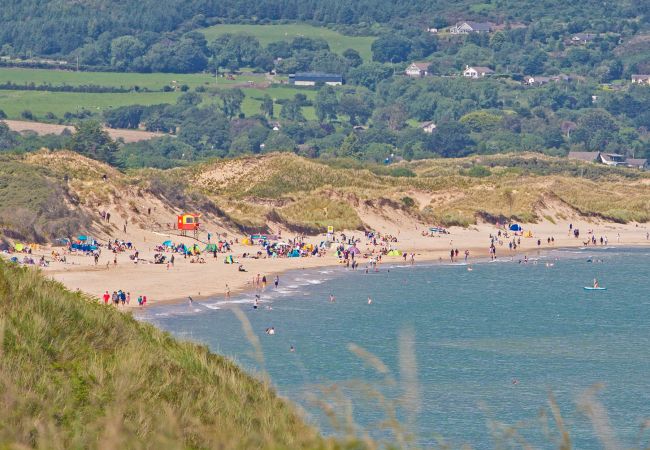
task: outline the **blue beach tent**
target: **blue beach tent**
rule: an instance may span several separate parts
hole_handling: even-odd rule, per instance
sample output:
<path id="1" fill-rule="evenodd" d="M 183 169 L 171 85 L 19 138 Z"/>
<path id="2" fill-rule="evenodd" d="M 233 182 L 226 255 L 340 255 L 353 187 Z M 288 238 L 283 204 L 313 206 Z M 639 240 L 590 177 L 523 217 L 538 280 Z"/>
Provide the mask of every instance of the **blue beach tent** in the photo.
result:
<path id="1" fill-rule="evenodd" d="M 519 232 L 517 231 L 522 231 L 522 227 L 520 225 L 516 224 L 513 224 L 509 226 L 510 231 L 514 231 Z"/>

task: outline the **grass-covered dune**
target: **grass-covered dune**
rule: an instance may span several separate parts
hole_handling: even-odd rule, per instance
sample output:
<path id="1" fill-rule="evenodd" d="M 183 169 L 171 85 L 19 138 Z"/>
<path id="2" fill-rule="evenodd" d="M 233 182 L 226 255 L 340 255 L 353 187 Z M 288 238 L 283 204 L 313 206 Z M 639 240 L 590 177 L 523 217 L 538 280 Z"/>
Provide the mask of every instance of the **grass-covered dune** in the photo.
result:
<path id="1" fill-rule="evenodd" d="M 90 448 L 144 448 L 167 449 L 180 448 L 257 449 L 325 449 L 344 448 L 344 444 L 323 439 L 316 430 L 305 424 L 289 404 L 280 398 L 264 383 L 250 377 L 229 360 L 209 352 L 206 347 L 177 341 L 168 334 L 76 293 L 69 292 L 57 283 L 47 280 L 34 270 L 18 268 L 0 261 L 0 448 L 45 448 L 49 449 Z"/>

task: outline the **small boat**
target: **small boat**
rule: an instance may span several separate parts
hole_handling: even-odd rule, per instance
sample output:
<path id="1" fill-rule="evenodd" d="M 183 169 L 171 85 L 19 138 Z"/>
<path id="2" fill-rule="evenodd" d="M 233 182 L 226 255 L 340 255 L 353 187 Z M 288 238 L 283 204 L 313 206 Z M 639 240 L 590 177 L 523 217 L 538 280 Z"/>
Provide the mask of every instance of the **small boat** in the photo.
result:
<path id="1" fill-rule="evenodd" d="M 589 291 L 594 290 L 598 291 L 602 291 L 607 290 L 607 288 L 601 287 L 585 287 L 582 289 Z"/>

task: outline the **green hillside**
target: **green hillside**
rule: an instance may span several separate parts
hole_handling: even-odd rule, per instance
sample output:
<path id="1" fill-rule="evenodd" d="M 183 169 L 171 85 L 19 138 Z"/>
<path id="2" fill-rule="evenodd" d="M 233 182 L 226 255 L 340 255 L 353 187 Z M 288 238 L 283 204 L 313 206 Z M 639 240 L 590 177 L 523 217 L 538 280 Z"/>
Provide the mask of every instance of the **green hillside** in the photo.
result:
<path id="1" fill-rule="evenodd" d="M 350 48 L 358 51 L 361 56 L 364 60 L 371 60 L 371 45 L 375 38 L 368 36 L 347 36 L 327 28 L 301 24 L 261 25 L 222 24 L 198 30 L 203 33 L 208 41 L 212 41 L 219 36 L 228 33 L 243 33 L 255 36 L 264 47 L 272 42 L 283 41 L 289 41 L 294 38 L 299 37 L 319 38 L 327 41 L 332 51 L 339 54 Z"/>
<path id="2" fill-rule="evenodd" d="M 0 448 L 113 448 L 326 449 L 343 448 L 340 444 L 324 440 L 300 419 L 294 410 L 263 383 L 248 376 L 229 360 L 209 352 L 205 347 L 177 341 L 167 334 L 80 294 L 67 291 L 59 284 L 46 280 L 34 270 L 16 268 L 0 260 Z"/>

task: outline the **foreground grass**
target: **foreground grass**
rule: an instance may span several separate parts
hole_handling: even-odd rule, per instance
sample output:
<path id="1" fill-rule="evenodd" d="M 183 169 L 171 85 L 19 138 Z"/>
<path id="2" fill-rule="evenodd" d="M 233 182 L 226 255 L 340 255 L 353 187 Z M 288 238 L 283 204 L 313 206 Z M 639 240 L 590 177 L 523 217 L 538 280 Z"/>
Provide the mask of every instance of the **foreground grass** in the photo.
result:
<path id="1" fill-rule="evenodd" d="M 341 444 L 322 439 L 316 431 L 301 420 L 291 406 L 277 397 L 267 384 L 251 378 L 229 360 L 209 352 L 206 347 L 177 341 L 169 335 L 78 293 L 69 292 L 57 283 L 46 280 L 34 270 L 14 267 L 0 261 L 0 448 L 218 448 L 222 449 L 287 448 L 326 449 L 344 448 Z"/>

